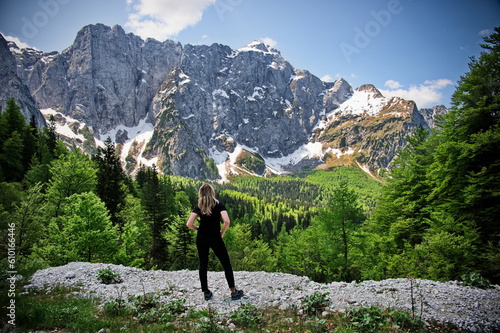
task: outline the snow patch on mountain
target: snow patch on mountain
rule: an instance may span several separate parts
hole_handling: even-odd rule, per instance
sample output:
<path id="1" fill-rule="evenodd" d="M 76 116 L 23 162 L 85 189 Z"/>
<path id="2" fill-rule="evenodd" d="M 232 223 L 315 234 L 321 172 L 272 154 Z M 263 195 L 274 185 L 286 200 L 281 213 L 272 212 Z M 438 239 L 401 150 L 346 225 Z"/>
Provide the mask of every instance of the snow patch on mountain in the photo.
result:
<path id="1" fill-rule="evenodd" d="M 318 142 L 308 142 L 308 143 L 300 147 L 295 151 L 291 154 L 277 158 L 265 158 L 266 165 L 279 172 L 285 172 L 285 168 L 288 166 L 292 166 L 297 164 L 301 161 L 305 159 L 322 159 L 324 155 L 322 143 Z"/>
<path id="2" fill-rule="evenodd" d="M 237 50 L 239 52 L 261 52 L 265 54 L 277 55 L 281 54 L 277 50 L 257 40 L 254 41 Z"/>
<path id="3" fill-rule="evenodd" d="M 209 157 L 215 161 L 219 174 L 221 178 L 220 182 L 224 182 L 228 181 L 228 177 L 232 175 L 243 174 L 248 174 L 254 176 L 260 176 L 248 170 L 243 168 L 237 165 L 237 160 L 240 155 L 245 151 L 254 154 L 258 153 L 258 149 L 251 148 L 240 144 L 237 144 L 232 152 L 222 151 L 218 150 L 215 146 L 209 149 Z M 232 141 L 232 138 L 228 139 Z"/>
<path id="4" fill-rule="evenodd" d="M 79 128 L 77 129 L 82 129 L 86 125 L 81 123 L 77 120 L 68 116 L 66 116 L 59 112 L 51 108 L 48 108 L 40 110 L 46 119 L 49 120 L 50 116 L 54 116 L 55 122 L 55 129 L 56 133 L 67 138 L 81 140 L 82 142 L 85 141 L 85 137 L 81 134 L 75 133 L 74 129 Z"/>
<path id="5" fill-rule="evenodd" d="M 324 155 L 328 154 L 329 153 L 334 155 L 338 158 L 339 158 L 344 155 L 350 155 L 354 154 L 355 151 L 350 147 L 346 150 L 344 150 L 333 148 L 328 148 L 324 151 Z"/>
<path id="6" fill-rule="evenodd" d="M 227 165 L 226 162 L 229 158 L 229 153 L 226 151 L 220 151 L 215 147 L 217 146 L 214 146 L 210 148 L 209 147 L 208 156 L 214 160 L 218 170 L 218 172 L 220 176 L 222 181 L 224 182 L 228 180 L 227 177 L 229 173 L 229 170 Z"/>
<path id="7" fill-rule="evenodd" d="M 153 135 L 154 127 L 146 118 L 140 120 L 138 125 L 133 127 L 129 127 L 122 125 L 117 126 L 112 130 L 100 136 L 105 138 L 110 137 L 114 142 L 121 141 L 123 145 L 120 158 L 123 164 L 131 152 L 132 147 L 134 146 L 140 147 L 140 151 L 138 153 L 139 163 L 148 166 L 152 166 L 153 164 L 157 164 L 158 158 L 154 158 L 149 160 L 142 157 L 147 144 Z M 104 142 L 99 142 L 102 147 Z"/>
<path id="8" fill-rule="evenodd" d="M 371 116 L 377 115 L 383 108 L 386 104 L 388 100 L 376 92 L 359 90 L 355 90 L 354 93 L 346 102 L 342 103 L 338 109 L 334 111 L 335 114 L 339 114 L 360 115 L 365 114 Z"/>
<path id="9" fill-rule="evenodd" d="M 225 91 L 221 89 L 217 89 L 212 92 L 212 94 L 213 98 L 217 98 L 215 97 L 220 96 L 224 98 L 229 99 L 229 97 Z"/>

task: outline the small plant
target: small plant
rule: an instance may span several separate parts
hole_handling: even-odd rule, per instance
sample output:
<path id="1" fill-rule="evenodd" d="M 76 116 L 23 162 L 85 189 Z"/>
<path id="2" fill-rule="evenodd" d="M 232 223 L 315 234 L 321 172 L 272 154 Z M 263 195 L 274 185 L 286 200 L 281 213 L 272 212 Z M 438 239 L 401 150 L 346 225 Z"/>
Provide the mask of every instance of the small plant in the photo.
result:
<path id="1" fill-rule="evenodd" d="M 131 296 L 129 297 L 129 301 L 132 305 L 133 307 L 137 309 L 137 312 L 143 312 L 148 311 L 153 308 L 157 308 L 161 306 L 160 302 L 159 301 L 159 296 L 154 293 L 149 293 L 141 296 Z"/>
<path id="2" fill-rule="evenodd" d="M 423 323 L 420 318 L 412 316 L 410 313 L 398 310 L 383 310 L 377 307 L 373 306 L 369 308 L 351 308 L 345 316 L 345 318 L 349 319 L 352 326 L 356 332 L 364 332 L 369 333 L 374 332 L 391 331 L 395 329 L 405 331 L 418 332 L 422 331 Z"/>
<path id="3" fill-rule="evenodd" d="M 123 282 L 123 280 L 118 273 L 114 271 L 111 269 L 102 269 L 97 272 L 98 279 L 103 283 L 106 284 L 112 284 L 119 283 Z"/>
<path id="4" fill-rule="evenodd" d="M 180 300 L 173 300 L 165 304 L 163 308 L 167 311 L 174 315 L 178 315 L 183 313 L 187 311 L 186 302 L 185 298 Z"/>
<path id="5" fill-rule="evenodd" d="M 109 301 L 104 304 L 103 309 L 106 314 L 111 317 L 117 317 L 125 315 L 128 313 L 128 309 L 126 305 L 125 304 L 123 299 L 114 299 L 116 300 Z"/>
<path id="6" fill-rule="evenodd" d="M 301 302 L 304 310 L 306 314 L 314 315 L 324 310 L 329 305 L 329 301 L 325 298 L 330 294 L 328 293 L 321 293 L 317 291 L 312 294 L 308 296 L 305 297 Z"/>
<path id="7" fill-rule="evenodd" d="M 472 286 L 477 287 L 483 289 L 488 289 L 492 288 L 492 286 L 489 280 L 483 277 L 478 273 L 475 272 L 471 273 L 463 274 L 461 277 L 463 283 L 468 286 Z"/>
<path id="8" fill-rule="evenodd" d="M 252 304 L 248 303 L 241 306 L 236 310 L 231 313 L 231 317 L 234 321 L 234 324 L 241 327 L 249 327 L 253 328 L 257 327 L 262 323 L 262 319 L 264 315 L 263 312 Z"/>
<path id="9" fill-rule="evenodd" d="M 327 332 L 328 330 L 327 325 L 326 327 L 327 320 L 323 318 L 324 319 L 319 319 L 317 316 L 313 317 L 313 321 L 311 325 L 312 331 L 312 332 L 316 333 L 320 333 Z"/>
<path id="10" fill-rule="evenodd" d="M 140 323 L 149 323 L 166 324 L 174 321 L 175 317 L 185 312 L 187 309 L 185 300 L 173 300 L 166 303 L 160 302 L 160 296 L 154 293 L 149 293 L 144 295 L 129 297 L 130 309 L 131 313 L 135 316 Z"/>
<path id="11" fill-rule="evenodd" d="M 350 319 L 352 326 L 355 328 L 357 332 L 365 332 L 369 333 L 378 331 L 382 329 L 386 324 L 387 318 L 382 317 L 382 310 L 379 308 L 373 306 L 369 308 L 351 308 L 348 312 L 348 316 Z"/>
<path id="12" fill-rule="evenodd" d="M 418 317 L 412 317 L 408 312 L 392 309 L 387 310 L 387 316 L 391 317 L 390 322 L 392 327 L 412 332 L 418 332 L 422 331 L 425 326 L 424 322 Z"/>
<path id="13" fill-rule="evenodd" d="M 199 327 L 201 333 L 221 333 L 225 332 L 224 328 L 219 325 L 218 324 L 218 315 L 217 311 L 209 306 L 207 310 L 208 311 L 202 311 L 202 318 L 201 316 L 202 321 Z"/>
<path id="14" fill-rule="evenodd" d="M 118 296 L 116 299 L 105 303 L 103 309 L 105 313 L 112 317 L 116 317 L 124 315 L 128 313 L 128 307 L 127 307 L 124 299 L 123 298 L 123 294 L 126 289 L 125 285 L 120 288 L 119 289 L 116 285 L 115 288 L 117 290 Z"/>

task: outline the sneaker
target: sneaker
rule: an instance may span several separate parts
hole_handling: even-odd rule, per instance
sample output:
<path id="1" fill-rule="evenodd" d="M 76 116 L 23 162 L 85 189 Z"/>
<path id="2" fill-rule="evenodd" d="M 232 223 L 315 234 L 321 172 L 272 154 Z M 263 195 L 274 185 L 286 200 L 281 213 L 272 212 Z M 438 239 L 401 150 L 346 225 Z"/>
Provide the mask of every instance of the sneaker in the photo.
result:
<path id="1" fill-rule="evenodd" d="M 204 292 L 204 297 L 206 301 L 210 300 L 211 298 L 212 300 L 213 294 L 210 290 Z"/>
<path id="2" fill-rule="evenodd" d="M 231 299 L 233 300 L 237 300 L 241 298 L 244 294 L 245 293 L 241 290 L 236 290 L 236 292 L 232 293 L 231 294 Z"/>

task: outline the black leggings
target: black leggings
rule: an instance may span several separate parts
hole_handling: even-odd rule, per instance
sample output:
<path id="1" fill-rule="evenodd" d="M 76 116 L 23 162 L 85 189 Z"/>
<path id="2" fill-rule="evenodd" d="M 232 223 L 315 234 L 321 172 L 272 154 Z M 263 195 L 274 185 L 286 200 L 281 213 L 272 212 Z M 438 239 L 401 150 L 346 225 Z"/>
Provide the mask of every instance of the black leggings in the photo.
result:
<path id="1" fill-rule="evenodd" d="M 221 237 L 214 237 L 205 235 L 198 233 L 196 242 L 199 258 L 199 275 L 202 291 L 207 291 L 208 289 L 207 275 L 208 267 L 209 250 L 211 247 L 215 254 L 218 258 L 224 269 L 227 282 L 230 288 L 234 288 L 235 286 L 233 271 L 228 253 L 225 245 Z"/>

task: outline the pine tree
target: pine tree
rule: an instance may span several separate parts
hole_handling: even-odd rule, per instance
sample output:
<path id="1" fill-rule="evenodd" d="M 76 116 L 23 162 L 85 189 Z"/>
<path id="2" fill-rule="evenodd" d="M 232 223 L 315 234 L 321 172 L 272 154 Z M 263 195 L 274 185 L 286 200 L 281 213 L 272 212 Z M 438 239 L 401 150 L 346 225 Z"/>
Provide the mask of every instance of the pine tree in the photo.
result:
<path id="1" fill-rule="evenodd" d="M 454 212 L 458 218 L 474 220 L 480 229 L 483 241 L 489 241 L 498 242 L 500 235 L 500 223 L 497 218 L 500 214 L 500 156 L 497 151 L 500 144 L 500 29 L 498 26 L 492 35 L 484 38 L 486 43 L 481 45 L 485 49 L 477 60 L 473 57 L 469 65 L 470 71 L 461 78 L 457 89 L 453 96 L 453 108 L 447 117 L 443 127 L 442 134 L 448 142 L 447 147 L 456 146 L 449 152 L 442 152 L 439 166 L 448 166 L 443 175 L 445 179 L 453 178 L 453 183 L 458 191 L 459 195 L 449 206 L 450 210 Z M 436 197 L 449 193 L 442 184 L 443 176 L 439 175 L 440 179 L 435 179 L 441 191 L 436 193 Z"/>
<path id="2" fill-rule="evenodd" d="M 453 108 L 444 120 L 440 134 L 443 138 L 443 143 L 437 147 L 436 171 L 430 179 L 436 190 L 433 193 L 433 198 L 440 207 L 454 217 L 458 223 L 472 222 L 479 231 L 483 248 L 490 249 L 486 254 L 480 269 L 484 270 L 486 276 L 497 282 L 500 281 L 500 250 L 500 222 L 498 218 L 500 214 L 500 155 L 497 150 L 500 145 L 500 28 L 496 27 L 494 33 L 484 38 L 483 51 L 478 59 L 472 57 L 469 65 L 470 71 L 462 76 L 457 89 L 452 98 Z"/>
<path id="3" fill-rule="evenodd" d="M 320 223 L 320 228 L 327 232 L 328 240 L 332 242 L 337 243 L 337 247 L 340 251 L 342 259 L 342 266 L 340 270 L 340 278 L 345 281 L 352 279 L 353 277 L 350 271 L 350 262 L 349 249 L 352 243 L 352 233 L 358 228 L 364 219 L 363 212 L 358 202 L 358 198 L 354 191 L 348 188 L 347 183 L 343 182 L 334 190 L 332 198 L 327 209 L 323 211 L 317 219 L 316 223 Z"/>
<path id="4" fill-rule="evenodd" d="M 14 181 L 21 181 L 26 170 L 25 166 L 23 164 L 24 158 L 23 153 L 24 149 L 23 138 L 23 134 L 26 124 L 20 108 L 12 97 L 7 102 L 6 108 L 4 112 L 0 114 L 0 180 L 11 182 Z"/>
<path id="5" fill-rule="evenodd" d="M 151 231 L 147 219 L 146 214 L 140 203 L 140 199 L 130 195 L 128 195 L 125 201 L 125 206 L 120 212 L 120 219 L 124 221 L 123 231 L 121 233 L 121 242 L 118 254 L 117 255 L 117 263 L 134 267 L 151 267 L 151 264 L 148 262 L 149 258 L 149 252 L 151 244 Z"/>
<path id="6" fill-rule="evenodd" d="M 9 182 L 13 182 L 20 181 L 23 176 L 23 164 L 22 162 L 23 158 L 22 154 L 23 148 L 23 144 L 22 139 L 20 133 L 16 131 L 12 133 L 10 137 L 2 143 L 0 158 L 1 175 L 3 176 L 3 180 Z"/>
<path id="7" fill-rule="evenodd" d="M 50 171 L 49 171 L 51 162 L 64 152 L 65 148 L 63 150 L 61 145 L 57 142 L 53 143 L 50 142 L 49 128 L 45 127 L 36 133 L 36 150 L 31 157 L 29 168 L 25 176 L 24 181 L 28 184 L 34 184 L 38 183 L 47 184 L 50 179 Z M 56 149 L 52 152 L 50 147 L 53 145 L 56 147 L 61 146 L 60 150 Z"/>
<path id="8" fill-rule="evenodd" d="M 7 133 L 12 133 L 16 132 L 21 133 L 26 123 L 24 117 L 21 112 L 20 106 L 16 104 L 15 100 L 12 98 L 7 101 L 6 109 L 3 114 L 4 119 L 5 117 L 5 122 L 4 126 L 6 126 Z"/>
<path id="9" fill-rule="evenodd" d="M 121 229 L 123 226 L 123 221 L 119 218 L 119 213 L 125 203 L 126 189 L 125 180 L 126 176 L 122 168 L 121 162 L 114 145 L 114 144 L 109 137 L 104 141 L 105 147 L 103 148 L 98 148 L 97 154 L 92 157 L 97 166 L 97 173 L 96 171 L 97 180 L 96 191 L 98 195 L 105 204 L 110 213 L 111 221 Z"/>
<path id="10" fill-rule="evenodd" d="M 25 125 L 23 129 L 22 135 L 23 145 L 22 157 L 23 173 L 24 175 L 29 170 L 32 159 L 36 152 L 38 148 L 38 132 L 35 121 L 33 116 L 31 120 L 29 125 Z"/>
<path id="11" fill-rule="evenodd" d="M 144 177 L 141 189 L 141 201 L 151 226 L 152 243 L 150 251 L 153 266 L 162 267 L 166 264 L 168 258 L 167 255 L 167 243 L 164 237 L 164 233 L 166 229 L 167 216 L 167 189 L 161 181 L 155 166 L 146 168 L 143 175 Z"/>

